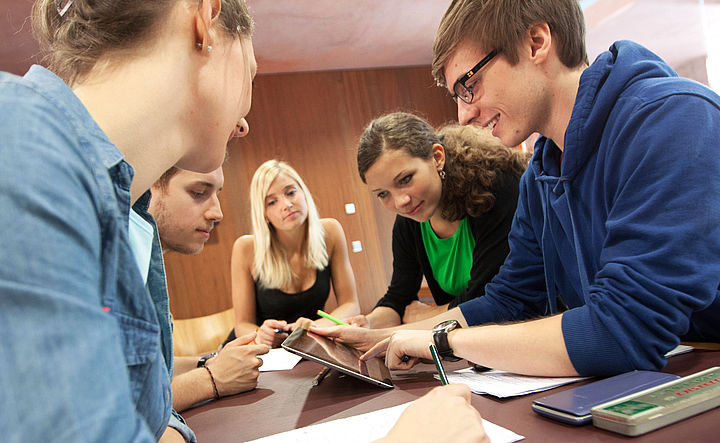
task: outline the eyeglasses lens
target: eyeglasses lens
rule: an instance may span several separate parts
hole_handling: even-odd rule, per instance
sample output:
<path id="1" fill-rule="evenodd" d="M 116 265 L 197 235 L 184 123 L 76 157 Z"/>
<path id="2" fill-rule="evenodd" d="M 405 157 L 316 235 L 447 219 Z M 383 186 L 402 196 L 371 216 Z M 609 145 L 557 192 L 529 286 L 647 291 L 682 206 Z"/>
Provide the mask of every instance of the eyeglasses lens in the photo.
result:
<path id="1" fill-rule="evenodd" d="M 470 104 L 473 99 L 473 94 L 465 86 L 458 82 L 454 86 L 454 91 L 456 95 L 455 100 L 457 103 L 457 98 L 460 98 L 464 103 Z"/>

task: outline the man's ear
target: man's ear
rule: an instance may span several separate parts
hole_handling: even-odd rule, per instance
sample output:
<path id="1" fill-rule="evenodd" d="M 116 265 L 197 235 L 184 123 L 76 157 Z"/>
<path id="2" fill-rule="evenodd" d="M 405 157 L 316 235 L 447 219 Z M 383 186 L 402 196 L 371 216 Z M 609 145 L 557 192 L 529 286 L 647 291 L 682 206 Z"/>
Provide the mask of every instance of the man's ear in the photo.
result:
<path id="1" fill-rule="evenodd" d="M 215 32 L 213 26 L 217 20 L 218 20 L 221 8 L 221 0 L 201 0 L 195 16 L 195 25 L 196 41 L 199 47 L 204 50 L 213 45 Z"/>
<path id="2" fill-rule="evenodd" d="M 551 52 L 552 43 L 553 43 L 551 30 L 548 23 L 542 22 L 544 23 L 534 23 L 529 26 L 527 31 L 525 40 L 530 57 L 537 62 L 542 62 L 546 60 Z"/>

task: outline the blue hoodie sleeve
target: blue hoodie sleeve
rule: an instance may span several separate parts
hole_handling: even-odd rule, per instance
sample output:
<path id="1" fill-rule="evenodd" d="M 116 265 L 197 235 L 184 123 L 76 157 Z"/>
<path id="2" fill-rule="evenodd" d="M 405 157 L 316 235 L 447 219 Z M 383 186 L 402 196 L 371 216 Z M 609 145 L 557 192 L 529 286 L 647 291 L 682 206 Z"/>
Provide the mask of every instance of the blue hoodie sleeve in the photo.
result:
<path id="1" fill-rule="evenodd" d="M 529 189 L 534 180 L 533 168 L 528 168 L 521 179 L 518 203 L 508 240 L 510 251 L 499 272 L 485 288 L 485 296 L 473 299 L 458 305 L 469 326 L 531 319 L 547 313 L 547 295 L 544 276 L 543 258 L 538 240 L 539 236 L 531 222 L 529 199 Z"/>
<path id="2" fill-rule="evenodd" d="M 605 225 L 607 233 L 604 239 L 596 273 L 589 276 L 589 286 L 585 294 L 585 305 L 565 312 L 562 321 L 563 336 L 572 363 L 580 374 L 611 374 L 637 369 L 660 369 L 667 363 L 663 355 L 675 346 L 691 327 L 691 316 L 717 302 L 720 268 L 720 152 L 718 145 L 720 118 L 717 105 L 698 95 L 687 93 L 661 97 L 633 105 L 634 96 L 625 98 L 629 103 L 617 103 L 626 112 L 613 114 L 607 124 L 610 130 L 604 134 L 600 155 L 605 166 L 603 181 L 596 181 L 597 191 L 606 195 L 607 207 L 594 209 L 608 211 Z"/>

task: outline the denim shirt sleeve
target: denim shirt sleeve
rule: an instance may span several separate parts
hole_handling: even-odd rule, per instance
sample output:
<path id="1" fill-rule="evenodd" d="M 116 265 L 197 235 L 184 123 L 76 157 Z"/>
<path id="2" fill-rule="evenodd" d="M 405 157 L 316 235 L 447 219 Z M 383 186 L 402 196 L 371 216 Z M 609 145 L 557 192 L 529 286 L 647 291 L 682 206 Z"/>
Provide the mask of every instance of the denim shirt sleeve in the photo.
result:
<path id="1" fill-rule="evenodd" d="M 185 422 L 183 418 L 173 409 L 172 414 L 170 418 L 168 426 L 173 428 L 179 432 L 188 443 L 197 443 L 196 437 L 194 433 Z"/>
<path id="2" fill-rule="evenodd" d="M 123 362 L 122 334 L 114 317 L 103 309 L 101 298 L 104 276 L 99 265 L 102 251 L 102 230 L 90 159 L 83 156 L 80 138 L 52 103 L 23 86 L 3 84 L 0 78 L 0 182 L 0 225 L 4 229 L 0 268 L 0 394 L 3 404 L 0 422 L 4 441 L 131 441 L 156 441 L 132 400 L 127 366 Z"/>

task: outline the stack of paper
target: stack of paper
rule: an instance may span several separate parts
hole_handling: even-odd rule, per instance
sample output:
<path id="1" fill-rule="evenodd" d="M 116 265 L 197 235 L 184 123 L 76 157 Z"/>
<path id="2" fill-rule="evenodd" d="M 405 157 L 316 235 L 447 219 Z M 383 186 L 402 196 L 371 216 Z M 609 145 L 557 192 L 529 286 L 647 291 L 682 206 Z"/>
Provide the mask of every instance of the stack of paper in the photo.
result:
<path id="1" fill-rule="evenodd" d="M 502 371 L 475 372 L 471 367 L 448 374 L 448 383 L 460 383 L 468 385 L 473 392 L 479 394 L 487 394 L 502 398 L 523 395 L 547 390 L 584 379 L 589 377 L 540 377 L 520 375 Z M 691 346 L 680 345 L 667 353 L 666 358 L 694 350 Z M 436 374 L 435 378 L 439 378 Z"/>
<path id="2" fill-rule="evenodd" d="M 585 379 L 586 377 L 540 377 L 520 375 L 508 372 L 492 370 L 485 372 L 475 372 L 471 367 L 453 372 L 447 375 L 449 383 L 454 384 L 467 384 L 473 392 L 479 394 L 488 394 L 502 398 L 527 394 L 551 389 L 563 385 Z"/>

